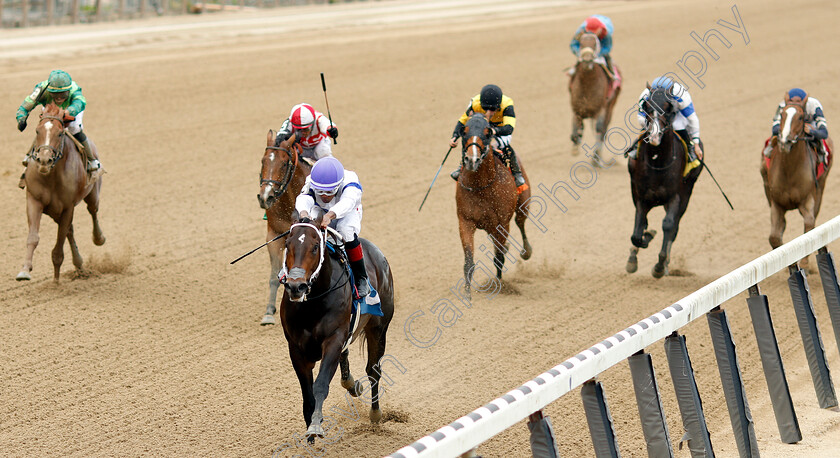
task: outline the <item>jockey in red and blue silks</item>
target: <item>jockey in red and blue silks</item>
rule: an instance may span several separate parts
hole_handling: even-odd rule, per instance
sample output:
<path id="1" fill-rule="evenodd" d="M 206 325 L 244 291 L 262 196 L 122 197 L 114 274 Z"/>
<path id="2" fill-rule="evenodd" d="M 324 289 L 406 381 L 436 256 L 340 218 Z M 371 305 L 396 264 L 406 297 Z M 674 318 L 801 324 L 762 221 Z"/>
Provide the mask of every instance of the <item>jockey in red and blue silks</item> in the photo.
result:
<path id="1" fill-rule="evenodd" d="M 653 80 L 649 89 L 644 89 L 640 96 L 638 104 L 639 108 L 637 115 L 641 126 L 647 126 L 647 117 L 644 110 L 644 103 L 648 98 L 651 90 L 660 89 L 667 89 L 669 98 L 673 101 L 677 111 L 672 122 L 672 128 L 687 144 L 690 163 L 703 159 L 703 152 L 700 137 L 700 123 L 690 95 L 687 89 L 664 75 Z M 636 159 L 636 147 L 629 152 L 629 157 Z"/>
<path id="2" fill-rule="evenodd" d="M 589 17 L 578 27 L 573 36 L 570 44 L 570 48 L 574 55 L 578 55 L 580 48 L 580 37 L 585 32 L 593 33 L 598 37 L 600 44 L 600 50 L 599 55 L 604 57 L 607 67 L 611 73 L 614 73 L 609 53 L 612 47 L 612 37 L 614 30 L 611 19 L 602 15 L 593 15 Z"/>
<path id="3" fill-rule="evenodd" d="M 321 222 L 321 228 L 332 227 L 344 238 L 346 252 L 353 274 L 358 298 L 363 298 L 371 293 L 364 261 L 364 255 L 358 235 L 361 231 L 362 209 L 362 187 L 356 173 L 345 169 L 338 159 L 330 156 L 318 160 L 313 167 L 294 204 L 300 218 L 315 217 L 314 212 L 320 212 L 323 216 Z"/>
<path id="4" fill-rule="evenodd" d="M 826 151 L 821 140 L 829 141 L 828 138 L 827 122 L 824 116 L 822 105 L 816 98 L 808 96 L 804 90 L 799 88 L 793 88 L 786 93 L 784 99 L 778 106 L 772 122 L 771 133 L 773 137 L 778 136 L 780 129 L 781 114 L 786 106 L 789 102 L 804 104 L 804 110 L 806 118 L 805 133 L 812 136 L 816 140 L 813 144 L 818 152 L 819 160 L 824 163 L 826 159 Z M 769 158 L 773 148 L 768 144 L 764 151 L 765 156 Z"/>

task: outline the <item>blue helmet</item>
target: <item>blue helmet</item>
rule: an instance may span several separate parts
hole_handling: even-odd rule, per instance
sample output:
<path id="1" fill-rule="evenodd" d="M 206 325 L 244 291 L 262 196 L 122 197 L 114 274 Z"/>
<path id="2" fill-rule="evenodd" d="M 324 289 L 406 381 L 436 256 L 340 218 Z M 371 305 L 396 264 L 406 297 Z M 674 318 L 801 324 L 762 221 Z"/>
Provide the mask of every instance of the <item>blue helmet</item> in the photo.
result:
<path id="1" fill-rule="evenodd" d="M 335 194 L 343 182 L 344 174 L 344 167 L 336 158 L 329 156 L 317 161 L 313 167 L 310 176 L 310 187 L 318 194 L 324 194 L 328 195 Z"/>
<path id="2" fill-rule="evenodd" d="M 664 76 L 660 76 L 653 80 L 651 85 L 651 89 L 663 88 L 664 89 L 669 89 L 673 86 L 674 82 L 669 78 Z"/>
<path id="3" fill-rule="evenodd" d="M 788 94 L 788 99 L 794 99 L 794 98 L 799 96 L 800 100 L 804 100 L 808 97 L 807 96 L 806 92 L 802 89 L 798 88 L 793 88 L 788 91 L 787 96 Z"/>

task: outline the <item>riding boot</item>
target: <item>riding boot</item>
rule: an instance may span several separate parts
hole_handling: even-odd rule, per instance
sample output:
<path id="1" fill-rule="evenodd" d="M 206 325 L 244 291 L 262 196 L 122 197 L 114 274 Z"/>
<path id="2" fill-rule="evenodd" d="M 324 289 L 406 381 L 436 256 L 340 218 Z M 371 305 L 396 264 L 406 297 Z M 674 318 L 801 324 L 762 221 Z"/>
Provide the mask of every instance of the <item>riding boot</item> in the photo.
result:
<path id="1" fill-rule="evenodd" d="M 606 66 L 611 76 L 615 75 L 615 72 L 612 65 L 611 58 L 609 54 L 605 54 L 604 57 Z"/>
<path id="2" fill-rule="evenodd" d="M 82 155 L 86 160 L 86 171 L 91 172 L 97 170 L 101 167 L 100 163 L 93 155 L 92 148 L 90 144 L 89 140 L 84 132 L 82 130 L 73 136 L 82 144 Z"/>
<path id="3" fill-rule="evenodd" d="M 689 158 L 688 162 L 693 162 L 697 160 L 698 160 L 698 158 L 695 151 L 695 145 L 693 142 L 689 142 L 688 145 L 688 158 Z"/>
<path id="4" fill-rule="evenodd" d="M 512 147 L 509 144 L 506 148 L 507 158 L 517 189 L 525 185 L 525 180 L 523 176 L 517 159 L 516 154 Z"/>
<path id="5" fill-rule="evenodd" d="M 451 173 L 450 175 L 453 180 L 458 181 L 461 172 L 462 166 L 459 166 L 457 169 L 452 172 Z"/>
<path id="6" fill-rule="evenodd" d="M 364 259 L 364 254 L 358 236 L 354 235 L 353 241 L 345 243 L 345 249 L 347 253 L 349 262 L 354 276 L 354 284 L 356 292 L 356 298 L 363 298 L 370 294 L 370 289 L 368 283 L 368 279 Z"/>
<path id="7" fill-rule="evenodd" d="M 21 176 L 20 179 L 18 186 L 21 189 L 25 189 L 25 171 L 24 171 Z"/>

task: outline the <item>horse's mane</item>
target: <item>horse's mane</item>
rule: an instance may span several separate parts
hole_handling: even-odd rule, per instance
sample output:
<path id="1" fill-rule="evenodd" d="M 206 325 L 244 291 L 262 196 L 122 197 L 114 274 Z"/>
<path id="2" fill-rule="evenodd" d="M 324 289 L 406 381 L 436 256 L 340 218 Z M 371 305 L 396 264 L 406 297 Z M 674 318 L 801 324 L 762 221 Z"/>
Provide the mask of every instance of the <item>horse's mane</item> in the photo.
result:
<path id="1" fill-rule="evenodd" d="M 49 103 L 44 107 L 43 114 L 54 116 L 58 115 L 62 110 L 60 107 L 53 103 Z"/>
<path id="2" fill-rule="evenodd" d="M 475 113 L 468 119 L 466 124 L 465 131 L 470 136 L 476 136 L 480 137 L 484 142 L 487 137 L 485 129 L 489 128 L 489 123 L 483 114 Z"/>

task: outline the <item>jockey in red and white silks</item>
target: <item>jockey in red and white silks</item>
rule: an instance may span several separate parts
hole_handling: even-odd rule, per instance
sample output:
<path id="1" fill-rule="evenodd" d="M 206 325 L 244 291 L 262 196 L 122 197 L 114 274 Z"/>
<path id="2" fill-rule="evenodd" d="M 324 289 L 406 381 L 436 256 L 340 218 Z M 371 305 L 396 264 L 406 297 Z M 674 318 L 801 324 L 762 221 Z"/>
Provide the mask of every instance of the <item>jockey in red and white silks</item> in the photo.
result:
<path id="1" fill-rule="evenodd" d="M 277 136 L 277 144 L 285 140 L 294 133 L 297 137 L 297 143 L 303 148 L 303 156 L 318 160 L 324 157 L 332 156 L 330 140 L 338 137 L 338 129 L 328 118 L 308 104 L 303 103 L 293 106 L 289 116 L 284 122 Z"/>

